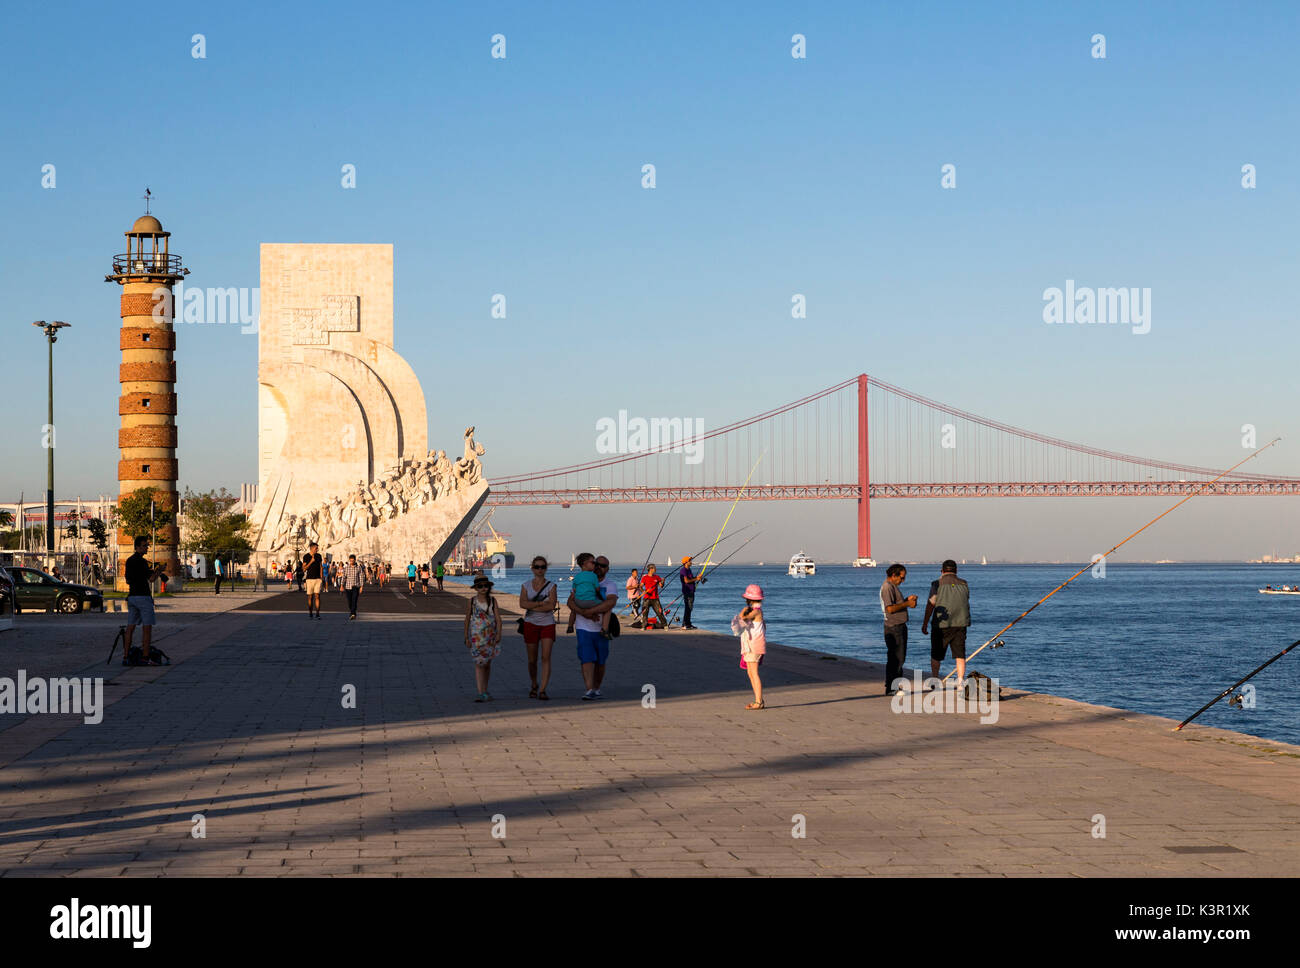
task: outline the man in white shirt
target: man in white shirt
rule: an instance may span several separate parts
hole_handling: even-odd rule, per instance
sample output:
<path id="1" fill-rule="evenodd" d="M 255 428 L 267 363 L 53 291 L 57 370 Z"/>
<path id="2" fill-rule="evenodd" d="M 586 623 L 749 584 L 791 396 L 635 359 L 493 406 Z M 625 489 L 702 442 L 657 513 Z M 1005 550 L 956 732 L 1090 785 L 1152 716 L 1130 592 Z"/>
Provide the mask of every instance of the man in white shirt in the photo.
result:
<path id="1" fill-rule="evenodd" d="M 609 562 L 605 556 L 597 556 L 594 564 L 599 583 L 599 588 L 604 598 L 601 604 L 588 608 L 578 607 L 574 596 L 570 594 L 567 605 L 576 612 L 575 624 L 577 643 L 577 651 L 587 691 L 582 700 L 598 700 L 602 698 L 600 688 L 604 675 L 609 649 L 609 640 L 601 635 L 600 615 L 616 608 L 618 596 L 618 585 L 608 578 Z"/>

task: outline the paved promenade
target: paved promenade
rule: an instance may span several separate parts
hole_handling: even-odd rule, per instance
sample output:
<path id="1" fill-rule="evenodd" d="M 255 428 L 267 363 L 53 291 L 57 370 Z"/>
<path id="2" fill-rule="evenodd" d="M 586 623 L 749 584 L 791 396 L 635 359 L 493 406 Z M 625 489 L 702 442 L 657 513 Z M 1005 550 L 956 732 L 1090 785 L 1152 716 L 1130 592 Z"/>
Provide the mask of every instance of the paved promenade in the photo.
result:
<path id="1" fill-rule="evenodd" d="M 298 595 L 224 602 L 251 606 L 224 612 L 163 612 L 158 632 L 175 664 L 150 670 L 103 666 L 114 623 L 106 616 L 50 617 L 50 628 L 80 628 L 98 659 L 87 674 L 112 676 L 104 721 L 91 726 L 72 716 L 0 716 L 0 875 L 799 875 L 1292 875 L 1300 873 L 1300 749 L 1205 727 L 1172 734 L 1167 720 L 1042 696 L 1004 697 L 996 724 L 972 714 L 898 714 L 881 692 L 880 666 L 774 647 L 763 668 L 769 709 L 752 713 L 734 639 L 704 633 L 627 631 L 614 645 L 602 701 L 585 703 L 571 635 L 557 642 L 550 703 L 529 700 L 522 644 L 508 619 L 505 649 L 493 670 L 491 703 L 475 704 L 472 668 L 461 642 L 460 590 L 409 598 L 403 588 L 368 592 L 360 621 L 348 622 L 338 594 L 329 594 L 323 620 L 308 621 Z M 13 676 L 24 655 L 0 632 L 0 675 Z M 206 837 L 193 838 L 196 814 L 204 818 Z M 342 704 L 347 686 L 356 688 L 355 709 Z M 642 703 L 646 685 L 654 688 L 654 708 Z M 64 674 L 84 668 L 70 655 Z"/>

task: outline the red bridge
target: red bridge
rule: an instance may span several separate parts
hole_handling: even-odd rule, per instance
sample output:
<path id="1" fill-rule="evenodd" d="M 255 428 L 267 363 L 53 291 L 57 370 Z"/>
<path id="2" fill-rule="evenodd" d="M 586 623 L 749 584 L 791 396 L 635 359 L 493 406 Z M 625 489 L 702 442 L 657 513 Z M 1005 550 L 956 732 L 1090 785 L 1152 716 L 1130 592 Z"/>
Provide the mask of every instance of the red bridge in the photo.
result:
<path id="1" fill-rule="evenodd" d="M 1004 424 L 934 401 L 864 374 L 786 405 L 712 431 L 682 435 L 681 421 L 651 420 L 627 435 L 627 452 L 584 463 L 492 479 L 488 505 L 521 505 L 758 500 L 856 500 L 859 558 L 870 558 L 870 500 L 893 498 L 1143 496 L 1187 495 L 1221 474 L 1222 470 L 1128 455 L 1074 443 Z M 1300 495 L 1300 479 L 1235 471 L 1205 488 L 1203 493 L 1222 495 Z"/>

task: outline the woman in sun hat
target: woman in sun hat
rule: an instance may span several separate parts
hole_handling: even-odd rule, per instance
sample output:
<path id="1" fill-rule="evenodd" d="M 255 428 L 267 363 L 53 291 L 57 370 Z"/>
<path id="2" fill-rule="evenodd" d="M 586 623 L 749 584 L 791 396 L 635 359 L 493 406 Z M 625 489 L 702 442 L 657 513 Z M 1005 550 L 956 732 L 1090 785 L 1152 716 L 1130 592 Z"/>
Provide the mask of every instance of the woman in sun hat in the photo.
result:
<path id="1" fill-rule="evenodd" d="M 465 621 L 465 642 L 475 664 L 476 702 L 483 702 L 492 699 L 487 690 L 490 674 L 491 661 L 499 655 L 501 639 L 501 618 L 491 592 L 493 584 L 485 575 L 478 575 L 473 582 L 474 596 L 468 600 Z"/>
<path id="2" fill-rule="evenodd" d="M 760 710 L 765 708 L 759 670 L 766 647 L 765 641 L 766 629 L 762 605 L 764 596 L 761 587 L 751 583 L 745 590 L 743 596 L 746 605 L 730 624 L 733 631 L 741 639 L 741 654 L 740 667 L 747 670 L 755 700 L 745 706 L 750 710 Z"/>

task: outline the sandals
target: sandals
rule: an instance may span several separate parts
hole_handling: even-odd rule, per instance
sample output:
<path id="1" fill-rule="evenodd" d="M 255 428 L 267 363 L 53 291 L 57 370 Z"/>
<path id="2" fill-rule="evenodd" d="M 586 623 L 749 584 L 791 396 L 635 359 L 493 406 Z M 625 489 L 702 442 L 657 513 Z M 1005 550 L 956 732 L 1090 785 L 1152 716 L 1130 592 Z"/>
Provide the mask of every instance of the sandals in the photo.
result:
<path id="1" fill-rule="evenodd" d="M 765 702 L 761 701 L 748 703 L 745 708 L 748 710 L 760 710 L 765 708 Z"/>
<path id="2" fill-rule="evenodd" d="M 549 701 L 549 697 L 545 691 L 542 691 L 537 694 L 537 698 L 540 700 L 545 700 Z"/>
<path id="3" fill-rule="evenodd" d="M 530 690 L 528 697 L 531 698 L 538 698 L 538 688 L 534 685 Z"/>

